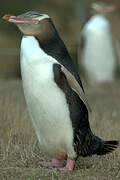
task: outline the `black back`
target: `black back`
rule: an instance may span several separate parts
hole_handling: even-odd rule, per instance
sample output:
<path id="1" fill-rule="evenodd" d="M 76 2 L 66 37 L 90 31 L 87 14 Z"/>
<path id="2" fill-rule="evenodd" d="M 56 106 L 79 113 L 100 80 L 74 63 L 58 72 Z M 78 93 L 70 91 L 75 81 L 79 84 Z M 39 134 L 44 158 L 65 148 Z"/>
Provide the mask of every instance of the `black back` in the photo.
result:
<path id="1" fill-rule="evenodd" d="M 75 78 L 78 82 L 82 89 L 83 89 L 82 83 L 81 81 L 77 70 L 72 59 L 69 54 L 65 46 L 63 41 L 61 39 L 52 21 L 51 20 L 50 18 L 49 21 L 49 22 L 52 27 L 54 31 L 54 36 L 52 38 L 48 38 L 48 39 L 44 41 L 40 41 L 36 35 L 36 38 L 39 42 L 40 47 L 44 50 L 44 52 L 56 59 L 59 63 L 66 67 L 74 76 Z"/>

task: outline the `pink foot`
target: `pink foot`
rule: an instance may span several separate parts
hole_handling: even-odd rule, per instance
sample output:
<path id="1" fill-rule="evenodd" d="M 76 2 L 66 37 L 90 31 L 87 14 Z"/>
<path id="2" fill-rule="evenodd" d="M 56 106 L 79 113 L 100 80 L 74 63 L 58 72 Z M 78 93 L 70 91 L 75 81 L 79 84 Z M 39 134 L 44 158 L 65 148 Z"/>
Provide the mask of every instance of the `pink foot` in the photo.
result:
<path id="1" fill-rule="evenodd" d="M 67 159 L 67 163 L 65 167 L 59 168 L 59 170 L 64 171 L 72 171 L 73 170 L 75 161 L 71 159 Z"/>
<path id="2" fill-rule="evenodd" d="M 56 167 L 62 167 L 63 165 L 63 160 L 58 159 L 54 158 L 53 158 L 51 162 L 48 162 L 40 161 L 38 164 L 44 167 L 49 167 L 47 168 Z"/>

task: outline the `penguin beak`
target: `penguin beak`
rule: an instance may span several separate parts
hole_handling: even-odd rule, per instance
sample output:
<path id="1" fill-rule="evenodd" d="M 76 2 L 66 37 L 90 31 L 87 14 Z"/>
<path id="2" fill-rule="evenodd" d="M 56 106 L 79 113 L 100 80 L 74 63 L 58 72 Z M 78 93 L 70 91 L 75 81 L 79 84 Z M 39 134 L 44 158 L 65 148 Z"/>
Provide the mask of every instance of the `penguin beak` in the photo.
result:
<path id="1" fill-rule="evenodd" d="M 110 5 L 106 7 L 105 12 L 109 13 L 115 11 L 116 10 L 116 6 L 114 5 Z"/>
<path id="2" fill-rule="evenodd" d="M 8 15 L 4 15 L 3 18 L 5 20 L 9 22 L 11 22 L 15 24 L 23 24 L 21 23 L 26 24 L 38 24 L 39 22 L 40 21 L 35 19 L 29 18 L 31 19 L 27 18 L 21 17 L 18 16 L 18 17 L 14 15 L 6 14 Z"/>

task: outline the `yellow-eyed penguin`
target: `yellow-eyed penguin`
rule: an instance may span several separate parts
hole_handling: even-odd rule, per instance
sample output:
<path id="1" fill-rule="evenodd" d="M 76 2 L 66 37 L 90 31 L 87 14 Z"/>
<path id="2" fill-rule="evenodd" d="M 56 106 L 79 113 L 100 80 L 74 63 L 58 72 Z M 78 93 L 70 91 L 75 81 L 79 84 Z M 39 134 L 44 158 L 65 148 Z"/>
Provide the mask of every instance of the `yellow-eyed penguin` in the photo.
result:
<path id="1" fill-rule="evenodd" d="M 20 54 L 22 76 L 24 93 L 29 113 L 31 119 L 37 136 L 39 141 L 41 150 L 52 158 L 52 162 L 40 162 L 40 165 L 51 168 L 52 167 L 56 167 L 61 170 L 73 170 L 75 161 L 78 156 L 90 156 L 94 154 L 102 155 L 113 151 L 118 145 L 118 141 L 106 141 L 94 135 L 91 130 L 89 123 L 89 112 L 91 111 L 86 99 L 80 79 L 78 73 L 68 52 L 63 42 L 59 36 L 53 23 L 51 19 L 48 15 L 39 13 L 38 12 L 31 11 L 18 16 L 10 15 L 6 15 L 2 18 L 17 25 L 23 34 L 23 37 L 21 43 L 21 56 Z M 67 165 L 63 166 L 64 160 L 67 160 L 66 164 Z"/>
<path id="2" fill-rule="evenodd" d="M 100 1 L 91 4 L 90 11 L 90 15 L 87 20 L 87 21 L 84 25 L 81 32 L 81 39 L 79 44 L 80 44 L 78 51 L 78 59 L 79 69 L 81 68 L 81 64 L 83 66 L 83 70 L 86 78 L 87 81 L 88 79 L 88 83 L 94 83 L 99 82 L 97 83 L 106 82 L 111 82 L 115 79 L 116 69 L 117 66 L 115 51 L 113 43 L 113 39 L 111 29 L 109 22 L 105 16 L 108 12 L 112 12 L 115 8 L 116 7 L 112 5 L 108 5 L 105 3 Z"/>

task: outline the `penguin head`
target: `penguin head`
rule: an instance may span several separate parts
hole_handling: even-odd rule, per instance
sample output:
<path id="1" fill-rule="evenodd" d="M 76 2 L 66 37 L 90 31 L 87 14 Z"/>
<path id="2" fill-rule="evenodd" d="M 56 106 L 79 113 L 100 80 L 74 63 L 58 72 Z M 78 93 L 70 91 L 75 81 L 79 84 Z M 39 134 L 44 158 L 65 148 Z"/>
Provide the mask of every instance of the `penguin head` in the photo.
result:
<path id="1" fill-rule="evenodd" d="M 108 5 L 107 3 L 100 1 L 96 2 L 94 2 L 90 5 L 91 13 L 91 14 L 95 15 L 93 14 L 104 14 L 104 15 L 108 13 L 112 12 L 117 8 L 113 5 Z"/>
<path id="2" fill-rule="evenodd" d="M 9 14 L 4 16 L 3 19 L 9 21 L 7 22 L 11 22 L 17 25 L 21 32 L 25 35 L 33 36 L 37 35 L 41 35 L 40 34 L 45 37 L 47 34 L 51 35 L 50 34 L 52 31 L 51 25 L 51 21 L 50 17 L 46 14 L 42 14 L 38 12 L 32 11 L 28 11 L 30 12 L 27 12 L 23 14 L 17 16 L 13 15 L 9 15 Z M 48 31 L 49 33 L 47 33 Z"/>

